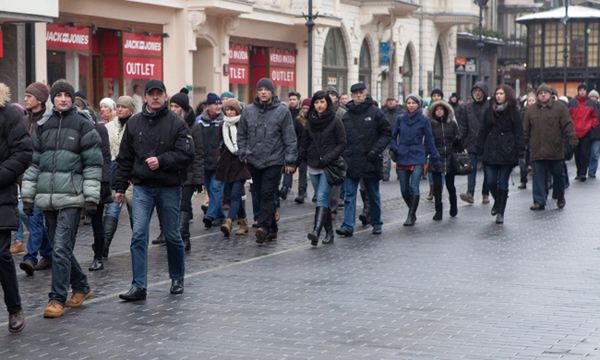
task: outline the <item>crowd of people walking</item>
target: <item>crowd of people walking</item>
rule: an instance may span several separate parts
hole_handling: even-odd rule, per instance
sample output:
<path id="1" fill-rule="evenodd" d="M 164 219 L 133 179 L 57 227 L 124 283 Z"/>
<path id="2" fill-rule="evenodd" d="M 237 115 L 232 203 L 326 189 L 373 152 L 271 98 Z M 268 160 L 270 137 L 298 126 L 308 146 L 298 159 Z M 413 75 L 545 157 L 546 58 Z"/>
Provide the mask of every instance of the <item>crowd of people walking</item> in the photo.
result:
<path id="1" fill-rule="evenodd" d="M 306 236 L 313 246 L 332 244 L 336 236 L 353 237 L 356 221 L 357 194 L 361 196 L 364 207 L 358 218 L 376 236 L 383 233 L 380 181 L 390 181 L 390 172 L 395 165 L 400 192 L 409 212 L 403 226 L 416 226 L 421 181 L 428 178 L 431 190 L 427 198 L 434 201 L 434 222 L 443 220 L 443 189 L 445 184 L 451 217 L 458 216 L 458 199 L 474 204 L 478 163 L 483 165 L 482 203 L 493 201 L 491 212 L 497 224 L 503 224 L 509 196 L 509 177 L 514 167 L 521 166 L 521 189 L 525 189 L 530 166 L 533 173 L 533 211 L 544 210 L 550 191 L 559 208 L 566 206 L 565 189 L 569 180 L 564 161 L 575 155 L 578 182 L 595 177 L 600 153 L 600 137 L 598 127 L 598 93 L 581 84 L 575 99 L 559 99 L 553 89 L 543 84 L 519 100 L 510 86 L 500 85 L 490 93 L 485 83 L 474 84 L 469 101 L 462 103 L 455 93 L 445 102 L 442 90 L 433 89 L 429 104 L 416 94 L 407 95 L 402 106 L 392 97 L 380 108 L 363 82 L 350 86 L 350 94 L 340 94 L 333 88 L 318 91 L 305 100 L 297 91 L 290 91 L 287 104 L 276 96 L 272 80 L 263 77 L 256 85 L 256 98 L 245 106 L 231 93 L 211 93 L 194 109 L 185 88 L 170 97 L 162 80 L 148 80 L 140 100 L 127 96 L 101 99 L 97 113 L 83 95 L 62 79 L 49 87 L 36 81 L 25 89 L 24 108 L 10 101 L 9 88 L 0 83 L 0 279 L 9 316 L 9 331 L 20 332 L 25 325 L 12 253 L 23 251 L 23 242 L 11 244 L 12 234 L 23 233 L 23 224 L 29 231 L 26 250 L 19 267 L 28 275 L 51 268 L 51 288 L 44 318 L 62 317 L 66 308 L 77 308 L 93 296 L 88 280 L 74 253 L 80 219 L 89 217 L 93 231 L 93 261 L 88 271 L 103 271 L 124 205 L 127 210 L 131 231 L 131 258 L 132 280 L 130 289 L 118 296 L 127 303 L 147 298 L 149 227 L 155 208 L 162 232 L 152 243 L 166 245 L 171 295 L 184 293 L 185 253 L 191 251 L 190 220 L 201 217 L 205 228 L 218 227 L 225 238 L 248 235 L 252 226 L 257 245 L 278 239 L 279 208 L 292 189 L 294 174 L 299 173 L 296 204 L 306 202 L 308 178 L 314 190 L 315 214 L 313 224 Z M 455 177 L 468 176 L 467 191 L 457 196 Z M 195 194 L 204 194 L 203 214 L 193 214 Z M 249 220 L 245 203 L 247 182 L 251 183 L 250 194 L 253 219 Z M 340 207 L 344 215 L 336 219 Z"/>

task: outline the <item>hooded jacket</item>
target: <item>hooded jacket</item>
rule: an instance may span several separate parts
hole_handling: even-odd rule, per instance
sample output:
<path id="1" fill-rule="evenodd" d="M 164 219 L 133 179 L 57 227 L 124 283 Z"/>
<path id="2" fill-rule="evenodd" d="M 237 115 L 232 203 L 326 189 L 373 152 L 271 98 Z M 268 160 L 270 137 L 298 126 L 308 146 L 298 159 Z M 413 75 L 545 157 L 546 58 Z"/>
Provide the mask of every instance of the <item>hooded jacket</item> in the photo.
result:
<path id="1" fill-rule="evenodd" d="M 255 98 L 254 102 L 242 110 L 241 116 L 238 126 L 238 133 L 237 137 L 239 150 L 238 155 L 241 160 L 246 162 L 258 169 L 262 169 L 273 166 L 296 165 L 298 151 L 296 135 L 291 113 L 286 105 L 282 104 L 277 97 L 273 97 L 271 102 L 267 104 L 261 103 L 259 99 Z"/>
<path id="2" fill-rule="evenodd" d="M 584 97 L 577 96 L 570 100 L 568 106 L 571 118 L 573 122 L 575 133 L 578 138 L 583 138 L 589 133 L 591 129 L 597 127 L 598 123 L 596 109 L 593 100 L 586 96 Z"/>
<path id="3" fill-rule="evenodd" d="M 217 161 L 220 149 L 220 140 L 221 127 L 224 115 L 222 111 L 214 118 L 210 117 L 208 110 L 206 110 L 197 118 L 197 122 L 201 129 L 199 129 L 202 139 L 204 154 L 204 170 L 213 171 L 217 169 Z"/>
<path id="4" fill-rule="evenodd" d="M 428 114 L 430 119 L 435 146 L 440 156 L 440 160 L 439 164 L 430 164 L 431 171 L 447 173 L 452 170 L 451 163 L 453 153 L 462 149 L 460 142 L 460 133 L 458 125 L 454 117 L 453 109 L 450 104 L 442 100 L 432 103 L 428 110 Z M 439 106 L 443 106 L 445 110 L 445 116 L 441 119 L 436 119 L 434 110 Z"/>
<path id="5" fill-rule="evenodd" d="M 83 208 L 86 202 L 100 203 L 102 172 L 104 161 L 101 148 L 102 141 L 91 119 L 79 111 L 74 105 L 71 109 L 61 112 L 54 109 L 50 117 L 43 117 L 38 123 L 37 130 L 33 132 L 32 137 L 34 152 L 32 164 L 25 173 L 22 184 L 22 197 L 24 202 L 33 202 L 42 210 L 54 211 L 66 208 Z"/>
<path id="6" fill-rule="evenodd" d="M 119 154 L 116 160 L 118 167 L 113 184 L 113 188 L 116 192 L 125 193 L 130 181 L 135 185 L 140 185 L 154 187 L 180 186 L 185 182 L 187 175 L 187 168 L 194 159 L 194 144 L 188 128 L 184 120 L 171 111 L 165 106 L 154 112 L 150 112 L 147 105 L 144 105 L 143 111 L 131 117 L 128 121 L 120 146 Z M 159 169 L 152 171 L 145 162 L 148 157 L 158 157 Z"/>
<path id="7" fill-rule="evenodd" d="M 483 99 L 477 102 L 472 96 L 472 101 L 460 107 L 456 114 L 461 136 L 463 146 L 471 153 L 477 153 L 477 148 L 478 134 L 485 114 L 489 107 L 488 94 L 488 87 L 486 83 L 481 81 L 476 83 L 471 90 L 471 95 L 475 89 L 478 88 L 484 93 Z"/>
<path id="8" fill-rule="evenodd" d="M 407 112 L 402 115 L 397 122 L 392 134 L 392 138 L 390 148 L 396 155 L 396 163 L 399 165 L 409 166 L 416 165 L 424 165 L 427 161 L 427 153 L 431 156 L 434 163 L 438 163 L 440 158 L 439 154 L 435 147 L 430 120 L 423 113 L 420 108 L 411 113 Z"/>
<path id="9" fill-rule="evenodd" d="M 17 206 L 18 201 L 17 180 L 24 172 L 31 163 L 33 151 L 31 139 L 23 123 L 21 114 L 12 106 L 8 106 L 9 102 L 9 91 L 8 87 L 4 85 L 0 85 L 0 230 L 17 230 L 19 224 Z"/>
<path id="10" fill-rule="evenodd" d="M 382 111 L 374 105 L 372 98 L 369 95 L 363 103 L 357 105 L 352 101 L 347 104 L 347 110 L 342 119 L 346 135 L 347 144 L 343 154 L 348 166 L 347 173 L 347 177 L 355 179 L 364 178 L 368 178 L 383 179 L 383 161 L 382 153 L 390 142 L 391 134 L 391 129 L 389 124 Z M 378 157 L 375 161 L 370 161 L 366 158 L 371 151 Z"/>

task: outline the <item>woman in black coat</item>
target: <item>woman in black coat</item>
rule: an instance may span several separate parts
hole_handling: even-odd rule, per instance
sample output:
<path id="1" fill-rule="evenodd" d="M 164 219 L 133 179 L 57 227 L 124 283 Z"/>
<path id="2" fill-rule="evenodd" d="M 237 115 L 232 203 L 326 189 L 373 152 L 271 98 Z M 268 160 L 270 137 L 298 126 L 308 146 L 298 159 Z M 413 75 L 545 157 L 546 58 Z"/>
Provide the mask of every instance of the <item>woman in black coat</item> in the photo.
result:
<path id="1" fill-rule="evenodd" d="M 313 229 L 308 235 L 312 245 L 317 246 L 321 231 L 325 226 L 326 234 L 323 244 L 333 243 L 334 236 L 331 213 L 329 206 L 329 196 L 332 186 L 328 183 L 325 173 L 325 168 L 334 162 L 344 151 L 346 144 L 346 138 L 344 126 L 341 120 L 336 118 L 334 107 L 326 91 L 318 91 L 312 97 L 306 125 L 301 140 L 298 163 L 306 161 L 311 181 L 317 197 L 317 204 Z"/>
<path id="2" fill-rule="evenodd" d="M 454 118 L 454 111 L 450 104 L 442 100 L 432 103 L 429 109 L 429 116 L 432 127 L 432 132 L 436 148 L 440 156 L 440 160 L 438 164 L 430 162 L 429 169 L 433 178 L 433 193 L 435 200 L 435 212 L 433 220 L 437 221 L 442 220 L 442 213 L 443 209 L 442 198 L 442 178 L 444 178 L 449 197 L 450 207 L 450 216 L 454 218 L 457 214 L 457 201 L 456 188 L 454 184 L 455 176 L 451 163 L 454 152 L 460 150 L 460 134 L 457 122 Z"/>
<path id="3" fill-rule="evenodd" d="M 517 107 L 513 89 L 506 85 L 500 85 L 495 91 L 489 108 L 485 114 L 483 123 L 479 133 L 477 148 L 478 154 L 482 154 L 482 160 L 485 167 L 485 177 L 491 193 L 495 200 L 491 213 L 496 216 L 496 223 L 500 224 L 504 223 L 504 213 L 508 196 L 508 184 L 510 175 L 513 168 L 518 165 L 519 159 L 524 153 L 524 143 L 522 121 Z"/>

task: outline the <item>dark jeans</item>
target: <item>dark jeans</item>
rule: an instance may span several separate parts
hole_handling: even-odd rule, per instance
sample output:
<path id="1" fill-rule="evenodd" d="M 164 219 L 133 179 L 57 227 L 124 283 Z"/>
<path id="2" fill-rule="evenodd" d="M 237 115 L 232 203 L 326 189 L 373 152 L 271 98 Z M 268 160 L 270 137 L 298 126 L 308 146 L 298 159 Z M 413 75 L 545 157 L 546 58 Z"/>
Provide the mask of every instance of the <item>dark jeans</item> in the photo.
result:
<path id="1" fill-rule="evenodd" d="M 89 286 L 86 277 L 74 255 L 73 251 L 80 219 L 81 208 L 66 208 L 55 211 L 47 211 L 44 213 L 47 225 L 48 234 L 50 241 L 54 244 L 52 274 L 52 284 L 48 299 L 57 301 L 63 304 L 66 302 L 69 288 L 69 284 L 74 292 L 89 292 Z"/>
<path id="2" fill-rule="evenodd" d="M 590 163 L 591 139 L 589 131 L 583 138 L 580 138 L 578 143 L 574 151 L 574 155 L 576 164 L 577 172 L 577 176 L 586 176 L 587 174 Z"/>
<path id="3" fill-rule="evenodd" d="M 245 202 L 242 198 L 244 194 L 244 188 L 245 180 L 225 184 L 225 190 L 229 189 L 230 199 L 230 208 L 228 212 L 228 217 L 233 220 L 242 219 L 246 219 Z"/>
<path id="4" fill-rule="evenodd" d="M 564 185 L 563 160 L 532 160 L 533 174 L 533 199 L 534 203 L 545 206 L 547 194 L 546 188 L 547 182 L 547 176 L 552 176 L 553 180 L 553 188 L 554 196 L 558 199 L 564 199 Z"/>
<path id="5" fill-rule="evenodd" d="M 468 193 L 474 195 L 475 191 L 476 183 L 477 172 L 478 158 L 477 154 L 473 153 L 469 153 L 469 155 L 473 169 L 473 171 L 468 176 Z M 484 172 L 484 178 L 482 188 L 482 195 L 489 195 L 489 191 L 485 177 L 485 170 Z"/>
<path id="6" fill-rule="evenodd" d="M 190 214 L 190 219 L 193 218 L 193 210 L 191 200 L 193 195 L 195 191 L 196 186 L 192 185 L 188 185 L 190 186 L 182 186 L 181 201 L 180 208 L 181 212 L 186 212 Z"/>
<path id="7" fill-rule="evenodd" d="M 258 169 L 253 166 L 249 166 L 253 182 L 253 186 L 255 186 L 255 191 L 258 196 L 258 205 L 259 209 L 258 218 L 258 226 L 266 230 L 271 233 L 275 233 L 278 231 L 277 224 L 275 220 L 275 214 L 277 206 L 278 192 L 278 187 L 280 183 L 282 174 L 282 166 L 277 165 L 262 169 Z"/>
<path id="8" fill-rule="evenodd" d="M 343 185 L 345 191 L 344 214 L 344 220 L 341 228 L 353 231 L 356 218 L 356 200 L 358 187 L 361 179 L 350 178 L 346 178 Z M 370 223 L 374 229 L 381 229 L 383 223 L 381 219 L 381 201 L 379 187 L 379 179 L 373 178 L 363 178 L 365 189 L 368 193 L 369 203 Z"/>
<path id="9" fill-rule="evenodd" d="M 434 194 L 435 202 L 438 206 L 442 203 L 442 189 L 443 185 L 442 183 L 442 179 L 445 179 L 446 188 L 448 192 L 449 198 L 456 198 L 455 176 L 454 174 L 446 173 L 445 175 L 440 172 L 431 172 L 433 179 L 433 190 Z"/>
<path id="10" fill-rule="evenodd" d="M 512 165 L 485 165 L 484 172 L 485 170 L 485 180 L 487 184 L 488 189 L 493 190 L 499 189 L 508 191 L 509 181 L 510 175 L 512 171 L 513 167 Z"/>
<path id="11" fill-rule="evenodd" d="M 14 313 L 21 310 L 21 302 L 18 285 L 15 266 L 10 250 L 11 240 L 11 231 L 7 230 L 0 230 L 0 281 L 4 294 L 4 299 L 8 313 Z"/>
<path id="12" fill-rule="evenodd" d="M 104 208 L 104 204 L 99 204 L 96 212 L 91 217 L 91 223 L 93 232 L 94 240 L 93 246 L 94 254 L 94 258 L 101 261 L 104 247 L 105 234 L 103 218 Z"/>
<path id="13" fill-rule="evenodd" d="M 38 251 L 41 257 L 50 262 L 52 261 L 52 245 L 49 240 L 44 224 L 44 216 L 42 210 L 35 205 L 33 213 L 28 219 L 28 227 L 30 232 L 28 241 L 27 242 L 27 253 L 23 259 L 28 260 L 37 265 L 38 260 Z"/>

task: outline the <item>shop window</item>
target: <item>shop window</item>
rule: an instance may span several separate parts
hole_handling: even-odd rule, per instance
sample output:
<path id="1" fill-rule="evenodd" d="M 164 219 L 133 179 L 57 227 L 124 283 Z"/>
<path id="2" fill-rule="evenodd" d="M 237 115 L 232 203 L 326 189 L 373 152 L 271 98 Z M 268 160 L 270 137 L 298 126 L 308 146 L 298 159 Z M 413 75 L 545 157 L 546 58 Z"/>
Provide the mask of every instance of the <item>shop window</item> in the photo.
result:
<path id="1" fill-rule="evenodd" d="M 347 66 L 346 48 L 342 33 L 338 27 L 334 29 L 330 29 L 325 42 L 323 56 L 322 79 L 322 85 L 324 89 L 330 86 L 335 86 L 340 93 L 344 93 L 348 91 L 347 82 L 348 67 Z"/>
<path id="2" fill-rule="evenodd" d="M 571 23 L 570 44 L 569 58 L 571 67 L 585 67 L 585 23 L 581 22 L 575 22 Z"/>
<path id="3" fill-rule="evenodd" d="M 528 65 L 532 68 L 541 68 L 541 55 L 542 37 L 541 39 L 542 31 L 542 24 L 531 24 L 528 29 Z"/>
<path id="4" fill-rule="evenodd" d="M 412 92 L 413 72 L 412 59 L 412 55 L 408 47 L 404 55 L 403 68 L 402 66 L 403 71 L 402 75 L 403 81 L 403 98 L 405 99 Z"/>
<path id="5" fill-rule="evenodd" d="M 598 23 L 590 23 L 588 27 L 588 44 L 587 48 L 588 50 L 588 54 L 587 67 L 599 67 L 599 28 Z"/>

